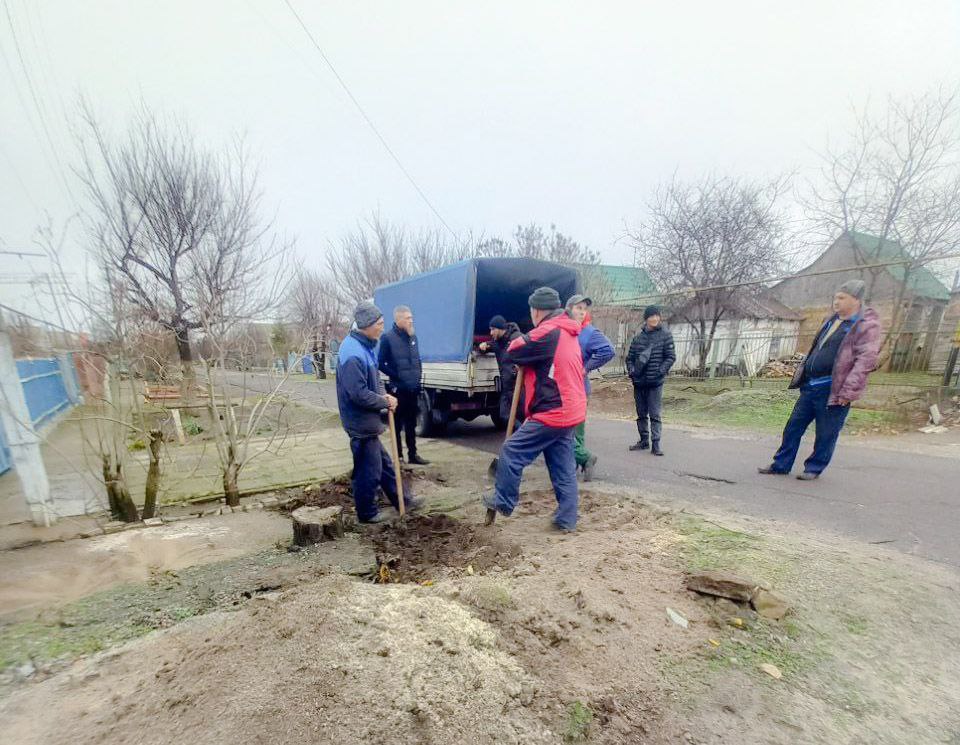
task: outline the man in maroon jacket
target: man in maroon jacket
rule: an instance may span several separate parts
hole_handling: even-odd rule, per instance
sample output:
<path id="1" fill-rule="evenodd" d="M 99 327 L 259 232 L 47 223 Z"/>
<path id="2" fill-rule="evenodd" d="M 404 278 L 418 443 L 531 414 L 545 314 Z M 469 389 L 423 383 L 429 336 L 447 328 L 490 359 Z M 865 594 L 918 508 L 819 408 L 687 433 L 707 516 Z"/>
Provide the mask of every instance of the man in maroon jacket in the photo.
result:
<path id="1" fill-rule="evenodd" d="M 834 314 L 826 320 L 815 338 L 809 353 L 795 375 L 790 387 L 800 389 L 800 396 L 785 427 L 781 444 L 770 466 L 757 469 L 762 474 L 790 474 L 803 436 L 809 424 L 816 421 L 816 433 L 813 453 L 804 463 L 804 472 L 796 477 L 802 480 L 816 480 L 830 462 L 841 430 L 848 415 L 851 403 L 862 396 L 869 374 L 876 366 L 880 344 L 880 325 L 878 316 L 872 308 L 863 308 L 864 282 L 860 280 L 849 280 L 839 287 L 833 302 Z"/>
<path id="2" fill-rule="evenodd" d="M 575 427 L 585 420 L 587 401 L 584 386 L 584 373 L 578 337 L 581 326 L 562 311 L 559 294 L 552 288 L 540 287 L 528 299 L 535 329 L 511 342 L 508 348 L 506 361 L 520 366 L 524 376 L 524 409 L 527 417 L 523 424 L 504 444 L 500 453 L 494 492 L 483 497 L 488 523 L 494 520 L 497 512 L 509 516 L 517 506 L 523 469 L 543 453 L 558 504 L 553 520 L 554 527 L 564 531 L 574 531 L 577 522 L 578 498 L 574 444 Z"/>

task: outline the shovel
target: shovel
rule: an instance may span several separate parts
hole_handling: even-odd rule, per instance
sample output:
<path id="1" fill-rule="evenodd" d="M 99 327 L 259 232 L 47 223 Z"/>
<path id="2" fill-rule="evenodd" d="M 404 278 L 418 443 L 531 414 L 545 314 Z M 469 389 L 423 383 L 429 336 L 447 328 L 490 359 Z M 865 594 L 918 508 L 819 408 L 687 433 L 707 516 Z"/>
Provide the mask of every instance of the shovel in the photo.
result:
<path id="1" fill-rule="evenodd" d="M 520 396 L 520 392 L 523 384 L 523 372 L 522 368 L 518 368 L 513 393 L 508 421 L 505 436 L 505 441 L 510 438 L 514 429 Z M 488 474 L 491 479 L 495 477 L 499 461 L 499 457 L 494 457 L 488 468 Z"/>
<path id="2" fill-rule="evenodd" d="M 396 486 L 398 497 L 398 507 L 401 523 L 405 516 L 405 510 L 404 495 L 400 462 L 397 444 L 394 414 L 393 410 L 388 410 L 388 423 L 390 435 L 390 452 L 391 458 L 395 472 Z"/>

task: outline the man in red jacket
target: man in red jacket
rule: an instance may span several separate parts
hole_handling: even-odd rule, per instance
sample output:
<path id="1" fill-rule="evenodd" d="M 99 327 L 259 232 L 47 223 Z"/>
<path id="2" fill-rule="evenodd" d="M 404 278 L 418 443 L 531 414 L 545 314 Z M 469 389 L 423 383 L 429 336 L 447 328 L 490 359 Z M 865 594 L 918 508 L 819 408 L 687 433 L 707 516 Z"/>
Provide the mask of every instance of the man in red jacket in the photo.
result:
<path id="1" fill-rule="evenodd" d="M 543 453 L 558 504 L 553 520 L 554 527 L 564 531 L 574 531 L 577 520 L 578 498 L 574 444 L 574 428 L 585 420 L 587 401 L 584 386 L 584 373 L 578 337 L 581 326 L 562 311 L 559 294 L 553 288 L 541 287 L 528 298 L 535 329 L 511 342 L 507 351 L 507 361 L 523 368 L 526 422 L 504 443 L 500 453 L 494 492 L 483 497 L 488 524 L 494 520 L 497 512 L 509 516 L 517 506 L 523 469 Z"/>

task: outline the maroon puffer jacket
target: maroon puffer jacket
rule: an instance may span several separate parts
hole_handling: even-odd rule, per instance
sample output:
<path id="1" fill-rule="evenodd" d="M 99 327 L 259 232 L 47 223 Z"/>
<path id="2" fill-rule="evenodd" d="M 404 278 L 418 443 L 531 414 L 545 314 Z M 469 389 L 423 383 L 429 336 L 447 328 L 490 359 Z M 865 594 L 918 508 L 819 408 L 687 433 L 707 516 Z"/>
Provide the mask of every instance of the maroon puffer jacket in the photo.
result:
<path id="1" fill-rule="evenodd" d="M 834 362 L 829 405 L 839 405 L 840 400 L 855 401 L 861 397 L 866 387 L 868 375 L 874 370 L 879 353 L 881 332 L 879 316 L 872 308 L 867 308 L 862 311 L 862 315 L 843 339 Z"/>

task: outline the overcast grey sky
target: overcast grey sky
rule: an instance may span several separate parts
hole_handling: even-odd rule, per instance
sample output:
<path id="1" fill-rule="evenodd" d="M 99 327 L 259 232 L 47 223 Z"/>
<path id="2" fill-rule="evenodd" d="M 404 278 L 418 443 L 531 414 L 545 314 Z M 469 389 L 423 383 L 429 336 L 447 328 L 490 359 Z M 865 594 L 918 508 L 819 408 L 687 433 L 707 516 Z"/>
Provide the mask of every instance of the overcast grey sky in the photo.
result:
<path id="1" fill-rule="evenodd" d="M 960 3 L 951 0 L 900 2 L 868 0 L 649 3 L 625 2 L 327 2 L 291 1 L 384 136 L 453 229 L 506 235 L 520 222 L 552 223 L 614 262 L 630 263 L 631 251 L 616 242 L 625 220 L 636 222 L 651 188 L 674 173 L 692 177 L 711 171 L 758 176 L 811 168 L 828 135 L 839 136 L 849 127 L 851 106 L 960 80 Z M 0 0 L 0 43 L 4 64 L 0 86 L 0 237 L 4 249 L 27 248 L 44 209 L 60 222 L 74 210 L 59 172 L 73 157 L 70 128 L 76 97 L 83 90 L 111 127 L 120 128 L 138 100 L 185 118 L 205 141 L 216 145 L 243 131 L 261 163 L 266 206 L 276 211 L 278 229 L 297 236 L 300 254 L 319 264 L 330 241 L 371 210 L 413 226 L 431 226 L 436 221 L 361 119 L 282 0 L 85 0 Z M 4 259 L 2 272 L 43 269 L 43 262 Z M 0 284 L 3 297 L 31 301 L 11 285 Z"/>

